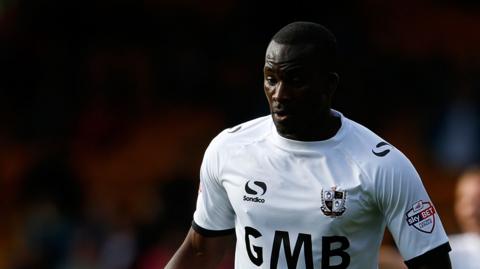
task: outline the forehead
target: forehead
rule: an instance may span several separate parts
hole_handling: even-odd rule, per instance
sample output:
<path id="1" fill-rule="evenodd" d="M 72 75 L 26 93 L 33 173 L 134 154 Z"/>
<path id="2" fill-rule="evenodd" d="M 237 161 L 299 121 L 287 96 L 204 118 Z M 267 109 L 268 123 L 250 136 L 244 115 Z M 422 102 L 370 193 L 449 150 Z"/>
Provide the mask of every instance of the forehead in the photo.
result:
<path id="1" fill-rule="evenodd" d="M 315 58 L 315 47 L 311 44 L 294 45 L 288 44 L 281 44 L 274 41 L 271 41 L 267 49 L 265 59 L 265 66 L 284 65 L 297 65 L 306 64 L 312 63 Z"/>

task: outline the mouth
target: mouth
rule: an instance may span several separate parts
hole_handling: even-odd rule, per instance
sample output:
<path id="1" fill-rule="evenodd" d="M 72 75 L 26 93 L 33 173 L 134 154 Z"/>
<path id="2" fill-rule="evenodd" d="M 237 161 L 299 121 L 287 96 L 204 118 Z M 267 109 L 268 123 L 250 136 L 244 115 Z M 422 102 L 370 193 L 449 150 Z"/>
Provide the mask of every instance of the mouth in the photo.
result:
<path id="1" fill-rule="evenodd" d="M 286 120 L 292 118 L 295 114 L 295 109 L 290 105 L 282 103 L 278 103 L 278 101 L 276 104 L 275 102 L 271 108 L 271 111 L 273 116 L 277 121 L 281 121 Z"/>
<path id="2" fill-rule="evenodd" d="M 290 111 L 283 109 L 281 110 L 274 110 L 273 113 L 274 116 L 277 120 L 282 121 L 290 118 L 294 115 Z"/>

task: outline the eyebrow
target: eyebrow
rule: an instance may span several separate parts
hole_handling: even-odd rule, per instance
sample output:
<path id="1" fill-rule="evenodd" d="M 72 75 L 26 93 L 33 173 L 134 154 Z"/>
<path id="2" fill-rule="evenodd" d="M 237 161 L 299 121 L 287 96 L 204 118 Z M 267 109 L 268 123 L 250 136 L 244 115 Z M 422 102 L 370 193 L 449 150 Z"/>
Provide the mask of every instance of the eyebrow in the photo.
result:
<path id="1" fill-rule="evenodd" d="M 306 69 L 305 66 L 300 65 L 302 64 L 296 64 L 285 67 L 284 66 L 288 64 L 282 64 L 274 63 L 272 64 L 279 65 L 281 71 L 284 72 L 289 73 L 293 73 L 301 71 Z M 266 71 L 270 71 L 268 72 L 274 71 L 272 67 L 270 66 L 264 66 L 263 70 Z M 271 64 L 273 63 L 268 63 Z"/>

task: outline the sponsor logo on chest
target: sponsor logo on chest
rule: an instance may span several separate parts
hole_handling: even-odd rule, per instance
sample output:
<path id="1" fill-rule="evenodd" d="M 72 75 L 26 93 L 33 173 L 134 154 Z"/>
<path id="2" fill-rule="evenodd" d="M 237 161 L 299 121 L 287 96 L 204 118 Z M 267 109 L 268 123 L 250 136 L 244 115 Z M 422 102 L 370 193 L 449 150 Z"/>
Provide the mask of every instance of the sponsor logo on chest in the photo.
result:
<path id="1" fill-rule="evenodd" d="M 267 186 L 264 182 L 260 181 L 254 181 L 250 180 L 246 182 L 245 187 L 245 192 L 250 195 L 244 195 L 243 197 L 243 201 L 259 203 L 265 203 L 265 199 L 261 197 L 265 194 L 267 190 Z"/>

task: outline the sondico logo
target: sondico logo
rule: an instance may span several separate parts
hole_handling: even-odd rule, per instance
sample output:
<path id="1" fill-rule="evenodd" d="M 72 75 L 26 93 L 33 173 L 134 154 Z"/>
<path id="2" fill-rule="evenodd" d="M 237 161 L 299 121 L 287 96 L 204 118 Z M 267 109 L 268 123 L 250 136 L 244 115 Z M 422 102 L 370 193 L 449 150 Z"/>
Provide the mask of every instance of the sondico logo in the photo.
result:
<path id="1" fill-rule="evenodd" d="M 246 182 L 245 187 L 245 191 L 246 193 L 251 195 L 255 195 L 255 197 L 244 195 L 242 200 L 246 201 L 260 203 L 265 203 L 265 199 L 263 199 L 257 196 L 262 196 L 266 193 L 267 189 L 267 187 L 265 183 L 260 181 L 253 181 L 253 182 L 250 180 Z"/>
<path id="2" fill-rule="evenodd" d="M 387 143 L 382 141 L 383 142 L 379 142 L 376 146 L 376 150 L 373 150 L 372 148 L 372 153 L 377 156 L 379 157 L 383 157 L 387 155 L 391 150 L 392 146 L 391 145 Z"/>

